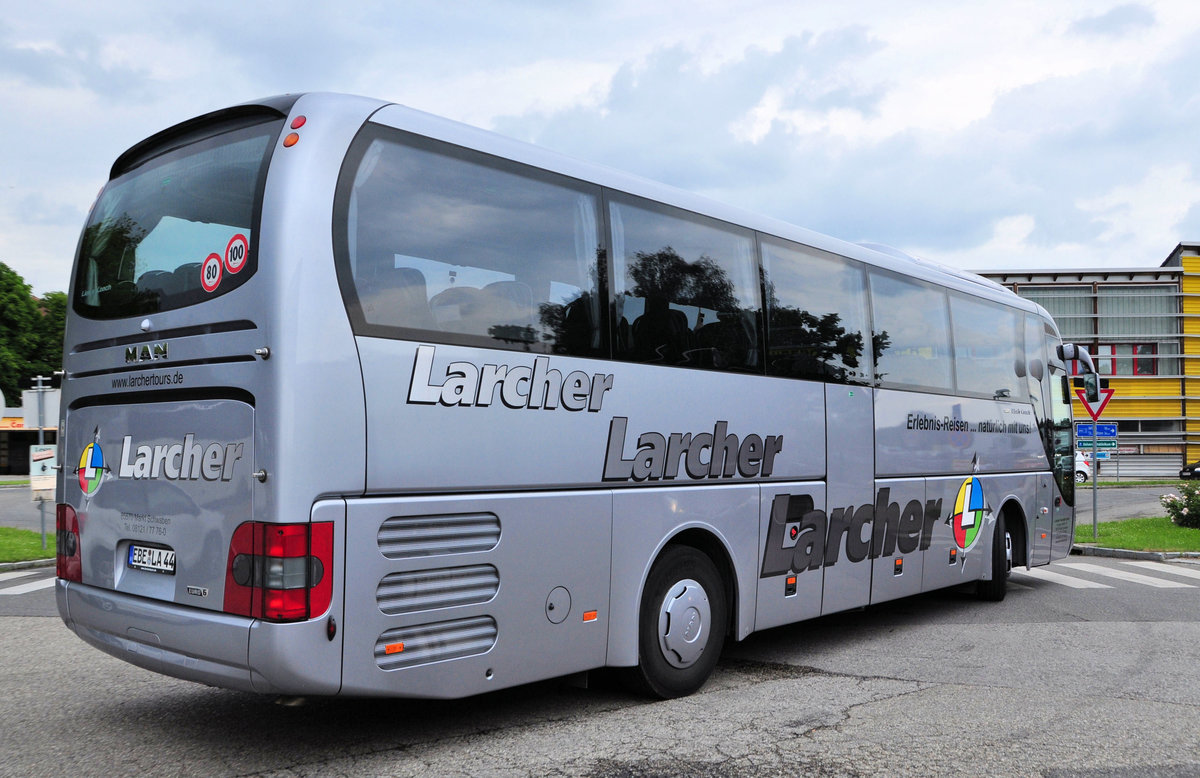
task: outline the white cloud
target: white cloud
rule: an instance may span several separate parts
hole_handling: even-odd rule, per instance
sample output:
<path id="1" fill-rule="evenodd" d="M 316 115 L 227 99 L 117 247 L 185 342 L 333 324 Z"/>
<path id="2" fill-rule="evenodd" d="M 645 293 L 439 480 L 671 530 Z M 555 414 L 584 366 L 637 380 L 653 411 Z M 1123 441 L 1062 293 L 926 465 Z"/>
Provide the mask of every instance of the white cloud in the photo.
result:
<path id="1" fill-rule="evenodd" d="M 1095 214 L 1097 219 L 1107 226 L 1098 237 L 1102 242 L 1149 242 L 1176 234 L 1176 229 L 1194 205 L 1200 203 L 1200 183 L 1193 179 L 1190 166 L 1184 163 L 1151 168 L 1142 179 L 1134 183 L 1115 187 L 1103 195 L 1081 201 L 1079 205 L 1085 211 Z"/>
<path id="2" fill-rule="evenodd" d="M 1098 254 L 1108 258 L 1107 266 L 1134 267 L 1156 265 L 1181 241 L 1188 237 L 1179 232 L 1180 225 L 1200 202 L 1200 183 L 1195 180 L 1188 164 L 1153 167 L 1138 181 L 1116 186 L 1099 196 L 1078 201 L 1079 209 L 1092 216 L 1101 228 L 1091 243 L 1063 242 L 1048 246 L 1032 240 L 1038 223 L 1031 213 L 1000 218 L 995 221 L 990 238 L 983 244 L 966 250 L 933 252 L 942 262 L 977 270 L 992 270 L 1008 268 L 1095 267 Z"/>
<path id="3" fill-rule="evenodd" d="M 1178 240 L 1200 239 L 1200 203 L 1194 195 L 1200 154 L 1191 129 L 1200 125 L 1200 90 L 1190 49 L 1200 25 L 1200 5 L 1186 0 L 1154 0 L 1097 7 L 1077 3 L 848 0 L 842 3 L 778 0 L 731 4 L 720 0 L 555 4 L 526 0 L 463 4 L 374 2 L 288 10 L 224 0 L 156 6 L 117 0 L 101 6 L 51 0 L 32 5 L 0 0 L 0 256 L 43 291 L 62 287 L 84 213 L 116 155 L 141 137 L 193 115 L 258 96 L 309 89 L 345 91 L 387 98 L 671 183 L 851 240 L 874 240 L 966 267 L 1054 264 L 1126 265 L 1161 261 Z"/>

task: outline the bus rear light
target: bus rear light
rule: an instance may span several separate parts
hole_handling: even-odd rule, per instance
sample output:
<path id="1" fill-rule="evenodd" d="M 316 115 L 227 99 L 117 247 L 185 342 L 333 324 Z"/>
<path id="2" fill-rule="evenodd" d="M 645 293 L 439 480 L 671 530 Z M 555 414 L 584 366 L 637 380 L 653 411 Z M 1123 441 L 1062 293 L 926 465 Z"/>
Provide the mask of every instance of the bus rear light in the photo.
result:
<path id="1" fill-rule="evenodd" d="M 67 504 L 56 504 L 56 573 L 59 578 L 70 581 L 81 582 L 81 548 L 77 515 L 73 507 Z"/>
<path id="2" fill-rule="evenodd" d="M 224 612 L 282 622 L 302 621 L 323 614 L 329 607 L 332 597 L 333 528 L 330 522 L 307 524 L 273 524 L 247 521 L 236 529 L 230 544 L 227 566 L 224 602 Z"/>

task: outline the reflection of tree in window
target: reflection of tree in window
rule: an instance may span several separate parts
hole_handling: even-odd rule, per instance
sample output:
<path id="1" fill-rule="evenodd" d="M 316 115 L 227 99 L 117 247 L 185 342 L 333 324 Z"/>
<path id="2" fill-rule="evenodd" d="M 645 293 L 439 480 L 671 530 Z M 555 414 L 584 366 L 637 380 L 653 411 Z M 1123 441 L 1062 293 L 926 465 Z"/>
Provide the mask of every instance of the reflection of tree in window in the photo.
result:
<path id="1" fill-rule="evenodd" d="M 147 235 L 147 230 L 129 214 L 123 213 L 120 217 L 87 226 L 83 236 L 83 244 L 89 260 L 87 279 L 81 294 L 86 305 L 99 306 L 99 294 L 105 293 L 134 305 L 130 312 L 152 312 L 157 310 L 157 294 L 140 293 L 135 285 L 135 249 Z"/>
<path id="2" fill-rule="evenodd" d="M 539 304 L 539 319 L 543 331 L 542 338 L 550 347 L 552 353 L 570 355 L 585 355 L 591 353 L 598 333 L 592 315 L 594 308 L 594 296 L 588 292 L 583 292 L 574 300 L 566 304 L 545 302 Z"/>
<path id="3" fill-rule="evenodd" d="M 872 347 L 874 360 L 874 364 L 878 365 L 883 354 L 891 345 L 889 333 L 885 330 L 873 335 L 872 340 Z M 884 374 L 880 372 L 876 372 L 874 379 L 877 384 L 883 380 Z"/>
<path id="4" fill-rule="evenodd" d="M 644 300 L 644 310 L 632 323 L 627 338 L 629 355 L 637 361 L 721 369 L 738 369 L 758 365 L 754 317 L 739 305 L 735 287 L 726 270 L 713 258 L 703 254 L 694 262 L 687 262 L 671 245 L 654 252 L 638 251 L 627 272 L 634 285 L 625 296 Z"/>
<path id="5" fill-rule="evenodd" d="M 538 306 L 538 315 L 542 330 L 542 339 L 550 348 L 551 353 L 582 356 L 595 353 L 600 348 L 600 331 L 596 313 L 596 295 L 589 291 L 582 291 L 573 299 L 563 303 L 553 302 L 541 302 Z M 592 290 L 598 288 L 598 279 L 601 269 L 605 268 L 606 257 L 603 249 L 596 249 L 596 264 L 591 266 L 589 272 Z"/>
<path id="6" fill-rule="evenodd" d="M 112 274 L 112 280 L 133 280 L 134 264 L 134 249 L 147 236 L 147 230 L 126 213 L 119 217 L 88 226 L 85 230 L 83 241 L 88 248 L 89 258 L 103 265 L 105 271 Z"/>
<path id="7" fill-rule="evenodd" d="M 530 351 L 529 345 L 536 342 L 536 334 L 534 328 L 529 326 L 511 325 L 493 325 L 488 328 L 488 335 L 494 339 L 499 340 L 507 344 L 525 344 L 525 350 Z"/>
<path id="8" fill-rule="evenodd" d="M 818 315 L 795 306 L 780 305 L 773 282 L 767 283 L 768 308 L 771 312 L 770 333 L 773 374 L 808 378 L 837 382 L 867 382 L 863 360 L 864 336 L 862 332 L 846 331 L 840 313 L 832 312 Z M 889 343 L 887 332 L 873 336 L 873 356 L 876 361 Z"/>
<path id="9" fill-rule="evenodd" d="M 733 283 L 724 269 L 710 257 L 703 255 L 694 263 L 687 262 L 672 247 L 668 246 L 656 252 L 637 252 L 635 261 L 628 271 L 635 284 L 631 294 L 650 300 L 661 300 L 682 305 L 692 305 L 724 312 L 739 311 Z"/>

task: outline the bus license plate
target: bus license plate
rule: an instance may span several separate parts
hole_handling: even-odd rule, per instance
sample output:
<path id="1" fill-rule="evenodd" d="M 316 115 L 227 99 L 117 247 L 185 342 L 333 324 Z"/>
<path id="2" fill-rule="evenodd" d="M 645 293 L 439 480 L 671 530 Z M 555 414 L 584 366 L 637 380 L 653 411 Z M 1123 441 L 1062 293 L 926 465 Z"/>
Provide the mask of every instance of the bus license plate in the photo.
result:
<path id="1" fill-rule="evenodd" d="M 131 545 L 129 549 L 128 560 L 128 566 L 136 569 L 172 575 L 175 575 L 176 556 L 173 550 L 165 548 Z"/>

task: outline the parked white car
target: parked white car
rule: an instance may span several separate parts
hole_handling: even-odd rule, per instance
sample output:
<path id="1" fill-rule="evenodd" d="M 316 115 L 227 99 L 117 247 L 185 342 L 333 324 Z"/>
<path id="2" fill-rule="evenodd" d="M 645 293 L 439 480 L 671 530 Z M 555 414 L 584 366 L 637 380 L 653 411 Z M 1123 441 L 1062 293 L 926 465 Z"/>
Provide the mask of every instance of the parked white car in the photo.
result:
<path id="1" fill-rule="evenodd" d="M 1074 459 L 1075 479 L 1076 483 L 1083 483 L 1088 481 L 1092 476 L 1092 467 L 1091 460 L 1082 452 L 1076 451 Z"/>

